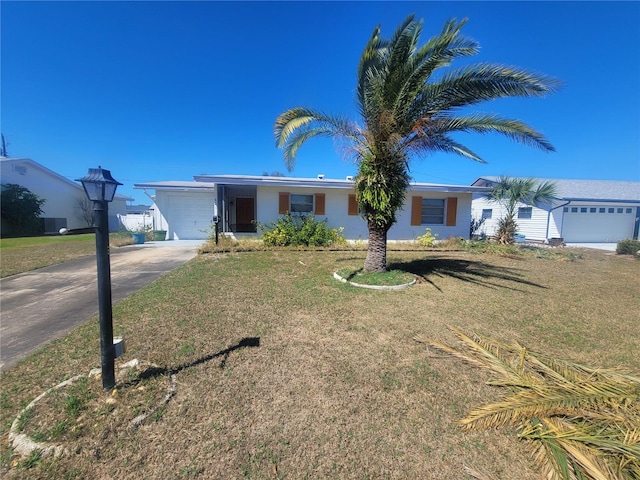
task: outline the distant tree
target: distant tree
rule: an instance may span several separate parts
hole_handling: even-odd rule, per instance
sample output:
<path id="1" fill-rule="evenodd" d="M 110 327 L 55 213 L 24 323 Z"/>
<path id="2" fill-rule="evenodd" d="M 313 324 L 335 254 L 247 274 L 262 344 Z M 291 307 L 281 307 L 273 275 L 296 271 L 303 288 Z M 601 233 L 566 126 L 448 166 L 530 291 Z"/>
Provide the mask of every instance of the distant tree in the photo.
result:
<path id="1" fill-rule="evenodd" d="M 25 187 L 15 184 L 2 185 L 2 191 L 0 195 L 0 203 L 1 217 L 12 229 L 14 234 L 20 235 L 36 233 L 40 227 L 40 223 L 39 216 L 43 213 L 42 206 L 46 201 L 35 194 Z"/>
<path id="2" fill-rule="evenodd" d="M 92 226 L 94 221 L 94 215 L 93 202 L 83 195 L 82 197 L 77 199 L 76 208 L 79 210 L 81 219 L 85 222 L 88 227 Z"/>
<path id="3" fill-rule="evenodd" d="M 516 213 L 519 204 L 524 204 L 533 206 L 537 206 L 542 203 L 551 201 L 556 194 L 556 185 L 552 182 L 545 182 L 539 183 L 536 187 L 536 180 L 532 178 L 519 178 L 501 177 L 493 187 L 488 195 L 488 199 L 501 205 L 505 208 L 505 215 L 499 219 L 496 235 L 498 242 L 504 244 L 512 244 L 515 240 L 515 234 L 517 230 Z"/>
<path id="4" fill-rule="evenodd" d="M 281 172 L 277 171 L 267 172 L 269 171 L 263 171 L 262 176 L 282 177 L 286 176 Z"/>
<path id="5" fill-rule="evenodd" d="M 306 141 L 316 136 L 331 137 L 345 142 L 353 153 L 358 168 L 354 186 L 357 201 L 368 228 L 368 248 L 363 270 L 369 272 L 386 271 L 387 233 L 396 220 L 396 212 L 402 207 L 410 181 L 409 164 L 414 156 L 436 152 L 454 153 L 475 161 L 484 162 L 477 154 L 457 141 L 451 134 L 466 132 L 483 134 L 493 132 L 504 135 L 510 139 L 551 152 L 554 148 L 541 134 L 522 122 L 490 114 L 474 113 L 465 108 L 487 101 L 507 97 L 542 97 L 556 90 L 557 82 L 547 77 L 517 68 L 488 63 L 468 64 L 456 69 L 440 70 L 451 65 L 454 60 L 479 53 L 479 46 L 476 41 L 462 35 L 461 30 L 466 21 L 448 20 L 437 35 L 419 45 L 422 23 L 409 15 L 390 38 L 383 38 L 379 26 L 374 30 L 361 56 L 357 75 L 356 104 L 363 123 L 357 124 L 344 117 L 329 115 L 314 109 L 298 107 L 285 111 L 276 120 L 274 130 L 276 145 L 284 150 L 284 159 L 289 172 L 294 168 L 297 151 Z"/>

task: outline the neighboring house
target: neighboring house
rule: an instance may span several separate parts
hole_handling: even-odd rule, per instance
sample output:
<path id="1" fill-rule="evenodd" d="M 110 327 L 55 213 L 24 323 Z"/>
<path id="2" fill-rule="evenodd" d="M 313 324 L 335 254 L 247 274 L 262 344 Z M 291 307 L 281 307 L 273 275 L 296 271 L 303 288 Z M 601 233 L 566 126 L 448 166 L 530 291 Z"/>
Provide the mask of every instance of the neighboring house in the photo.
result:
<path id="1" fill-rule="evenodd" d="M 321 175 L 316 178 L 304 178 L 233 175 L 200 175 L 194 177 L 194 181 L 171 181 L 134 184 L 134 188 L 154 191 L 154 229 L 167 230 L 167 239 L 205 239 L 211 234 L 214 218 L 219 220 L 218 231 L 242 235 L 258 235 L 256 223 L 269 225 L 288 212 L 294 215 L 314 215 L 317 220 L 325 220 L 331 228 L 344 228 L 344 237 L 350 240 L 366 240 L 368 236 L 367 225 L 358 212 L 352 177 L 342 180 L 328 179 Z M 486 192 L 487 188 L 466 186 L 413 183 L 408 189 L 404 208 L 398 212 L 396 224 L 389 230 L 388 240 L 412 240 L 425 233 L 427 227 L 442 239 L 450 237 L 469 237 L 472 193 Z"/>
<path id="2" fill-rule="evenodd" d="M 86 227 L 79 204 L 87 197 L 81 184 L 68 179 L 28 158 L 12 158 L 0 157 L 0 183 L 5 184 L 17 184 L 26 188 L 44 200 L 42 219 L 44 224 L 44 233 L 58 233 L 59 229 L 64 227 L 70 229 Z M 109 226 L 112 231 L 118 230 L 119 225 L 117 215 L 126 213 L 126 203 L 130 198 L 116 193 L 114 201 L 109 204 Z M 78 178 L 83 177 L 88 172 L 86 171 L 78 171 Z"/>
<path id="3" fill-rule="evenodd" d="M 556 184 L 556 198 L 548 205 L 529 206 L 523 204 L 519 206 L 516 218 L 519 233 L 524 234 L 527 240 L 536 241 L 546 241 L 552 238 L 561 238 L 570 243 L 614 243 L 624 239 L 633 238 L 637 239 L 640 221 L 640 182 L 587 180 L 535 179 L 538 183 L 549 181 Z M 490 236 L 494 234 L 499 220 L 504 214 L 504 210 L 498 203 L 492 202 L 480 195 L 474 195 L 472 214 L 474 219 L 486 218 L 480 232 Z M 480 177 L 471 185 L 475 186 L 488 187 L 498 181 L 499 177 Z"/>

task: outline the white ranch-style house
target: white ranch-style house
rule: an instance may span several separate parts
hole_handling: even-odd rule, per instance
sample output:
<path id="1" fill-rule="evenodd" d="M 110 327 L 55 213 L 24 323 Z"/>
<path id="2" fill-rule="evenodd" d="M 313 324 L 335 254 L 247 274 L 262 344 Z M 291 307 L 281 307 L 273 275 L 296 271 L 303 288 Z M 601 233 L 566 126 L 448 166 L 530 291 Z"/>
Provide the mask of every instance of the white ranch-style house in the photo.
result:
<path id="1" fill-rule="evenodd" d="M 519 233 L 525 236 L 526 241 L 546 242 L 554 238 L 561 238 L 568 243 L 614 243 L 624 239 L 638 239 L 640 223 L 640 182 L 593 180 L 579 180 L 545 179 L 534 179 L 539 183 L 550 181 L 556 184 L 556 197 L 550 204 L 533 206 L 521 204 L 518 208 L 516 219 Z M 475 219 L 485 218 L 479 233 L 490 236 L 495 233 L 498 221 L 504 214 L 504 210 L 499 204 L 490 201 L 481 195 L 475 194 L 473 199 L 472 214 Z M 499 177 L 480 177 L 472 185 L 476 187 L 489 187 L 498 181 Z"/>
<path id="2" fill-rule="evenodd" d="M 44 233 L 51 234 L 58 233 L 59 229 L 64 227 L 70 229 L 86 227 L 88 223 L 84 220 L 79 204 L 87 198 L 82 185 L 67 178 L 28 158 L 16 158 L 0 157 L 0 181 L 2 185 L 11 184 L 21 185 L 45 200 L 42 216 L 44 227 Z M 109 225 L 111 231 L 118 230 L 120 223 L 117 216 L 126 214 L 126 202 L 133 199 L 117 193 L 114 199 L 109 206 Z M 78 171 L 78 179 L 86 174 L 88 169 L 84 171 Z"/>
<path id="3" fill-rule="evenodd" d="M 153 200 L 154 230 L 167 230 L 167 239 L 174 240 L 209 238 L 214 219 L 218 219 L 219 232 L 243 236 L 258 236 L 257 223 L 269 225 L 288 212 L 294 215 L 314 215 L 317 220 L 325 220 L 331 228 L 344 228 L 344 236 L 349 240 L 368 240 L 367 224 L 359 214 L 352 178 L 340 179 L 327 179 L 323 174 L 315 178 L 233 175 L 198 175 L 191 181 L 166 181 L 134 184 L 134 188 L 143 189 Z M 412 240 L 425 233 L 427 227 L 440 238 L 459 237 L 469 238 L 472 195 L 488 191 L 486 187 L 412 183 L 407 192 L 404 208 L 398 212 L 396 224 L 389 230 L 388 239 L 392 241 Z"/>

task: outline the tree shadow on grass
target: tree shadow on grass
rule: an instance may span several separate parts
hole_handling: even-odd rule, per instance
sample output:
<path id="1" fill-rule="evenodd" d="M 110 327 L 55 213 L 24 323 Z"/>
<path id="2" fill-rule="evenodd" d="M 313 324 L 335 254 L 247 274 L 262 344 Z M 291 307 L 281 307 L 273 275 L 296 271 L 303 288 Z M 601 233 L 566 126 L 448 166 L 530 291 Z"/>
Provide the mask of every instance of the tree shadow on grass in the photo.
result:
<path id="1" fill-rule="evenodd" d="M 134 380 L 123 385 L 123 387 L 130 387 L 135 385 L 143 380 L 161 376 L 174 375 L 186 369 L 197 366 L 215 359 L 222 357 L 222 361 L 220 365 L 221 369 L 225 367 L 227 359 L 232 352 L 244 348 L 260 347 L 260 337 L 244 337 L 237 344 L 215 353 L 210 354 L 193 361 L 172 368 L 160 367 L 150 367 L 145 370 Z"/>
<path id="2" fill-rule="evenodd" d="M 481 262 L 451 258 L 427 258 L 405 262 L 395 262 L 388 265 L 389 269 L 401 270 L 416 275 L 422 281 L 430 284 L 438 290 L 442 291 L 431 278 L 436 277 L 450 277 L 488 288 L 503 288 L 523 292 L 518 286 L 531 286 L 544 289 L 549 287 L 524 279 L 524 275 L 516 270 L 497 266 Z M 502 280 L 507 283 L 497 283 Z M 512 286 L 507 284 L 511 282 Z"/>

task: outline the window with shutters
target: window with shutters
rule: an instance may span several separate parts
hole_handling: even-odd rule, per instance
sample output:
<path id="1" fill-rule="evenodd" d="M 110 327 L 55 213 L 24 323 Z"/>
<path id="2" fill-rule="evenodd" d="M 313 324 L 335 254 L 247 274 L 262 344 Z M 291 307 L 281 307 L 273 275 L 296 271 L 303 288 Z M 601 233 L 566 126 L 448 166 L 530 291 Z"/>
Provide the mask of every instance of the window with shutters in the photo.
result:
<path id="1" fill-rule="evenodd" d="M 314 212 L 314 195 L 290 194 L 290 213 L 307 214 Z"/>

